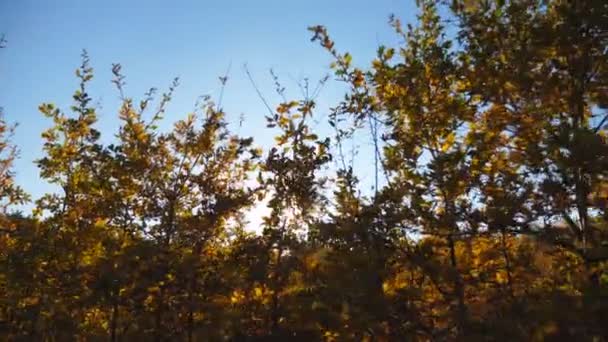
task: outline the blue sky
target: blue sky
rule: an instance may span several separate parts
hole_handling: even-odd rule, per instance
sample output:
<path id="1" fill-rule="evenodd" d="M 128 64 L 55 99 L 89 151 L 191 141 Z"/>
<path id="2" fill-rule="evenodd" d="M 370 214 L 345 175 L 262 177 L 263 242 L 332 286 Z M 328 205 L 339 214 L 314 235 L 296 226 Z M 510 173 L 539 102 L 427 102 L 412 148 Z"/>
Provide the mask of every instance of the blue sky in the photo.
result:
<path id="1" fill-rule="evenodd" d="M 379 44 L 394 45 L 400 41 L 386 22 L 392 12 L 406 22 L 412 22 L 416 12 L 414 0 L 312 0 L 308 1 L 274 0 L 205 1 L 77 0 L 36 1 L 30 0 L 0 0 L 0 33 L 6 36 L 8 48 L 0 50 L 0 103 L 9 122 L 18 122 L 19 126 L 13 140 L 21 150 L 20 158 L 16 163 L 17 180 L 35 199 L 54 188 L 39 179 L 34 160 L 41 157 L 41 132 L 52 124 L 36 110 L 41 102 L 51 102 L 67 110 L 71 102 L 71 95 L 78 84 L 73 71 L 79 65 L 81 49 L 87 49 L 96 73 L 89 92 L 99 105 L 99 128 L 106 142 L 111 141 L 117 127 L 118 95 L 111 83 L 111 63 L 120 62 L 127 77 L 126 94 L 138 99 L 150 86 L 164 90 L 175 76 L 180 76 L 180 83 L 164 122 L 165 129 L 192 110 L 198 95 L 209 94 L 217 98 L 220 88 L 218 78 L 232 65 L 224 95 L 223 106 L 231 123 L 237 123 L 242 113 L 246 121 L 238 133 L 253 137 L 258 144 L 265 146 L 270 142 L 273 132 L 265 128 L 264 116 L 266 111 L 249 82 L 243 70 L 243 65 L 247 64 L 260 88 L 272 103 L 278 103 L 268 71 L 272 67 L 287 88 L 287 97 L 296 98 L 300 95 L 296 82 L 307 76 L 314 81 L 329 73 L 330 56 L 315 43 L 311 43 L 307 26 L 318 24 L 327 26 L 339 50 L 353 54 L 355 64 L 365 65 L 372 59 Z M 328 107 L 337 104 L 344 91 L 338 82 L 329 81 L 319 98 L 318 117 L 324 117 Z M 369 154 L 359 158 L 355 165 L 365 181 L 371 177 Z"/>

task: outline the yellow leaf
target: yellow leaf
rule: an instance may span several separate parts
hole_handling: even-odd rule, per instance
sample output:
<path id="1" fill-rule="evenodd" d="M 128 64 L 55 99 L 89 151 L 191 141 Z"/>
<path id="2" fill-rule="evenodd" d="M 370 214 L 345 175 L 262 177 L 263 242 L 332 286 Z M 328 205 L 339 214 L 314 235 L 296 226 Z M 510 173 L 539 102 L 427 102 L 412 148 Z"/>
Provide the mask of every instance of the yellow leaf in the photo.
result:
<path id="1" fill-rule="evenodd" d="M 441 148 L 442 152 L 447 152 L 452 145 L 454 144 L 455 138 L 455 133 L 453 132 L 451 132 L 445 139 L 443 144 Z"/>

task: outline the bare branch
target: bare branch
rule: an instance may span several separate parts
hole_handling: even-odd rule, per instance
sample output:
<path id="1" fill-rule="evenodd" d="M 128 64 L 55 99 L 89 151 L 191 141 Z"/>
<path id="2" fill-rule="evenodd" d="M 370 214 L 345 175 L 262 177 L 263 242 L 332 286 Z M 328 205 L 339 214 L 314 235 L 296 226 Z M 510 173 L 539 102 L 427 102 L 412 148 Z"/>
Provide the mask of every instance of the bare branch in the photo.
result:
<path id="1" fill-rule="evenodd" d="M 261 92 L 259 88 L 255 82 L 251 74 L 247 65 L 248 64 L 244 64 L 243 67 L 247 76 L 252 86 L 256 92 L 258 96 L 265 106 L 269 112 L 270 115 L 274 115 L 274 111 L 273 110 Z"/>

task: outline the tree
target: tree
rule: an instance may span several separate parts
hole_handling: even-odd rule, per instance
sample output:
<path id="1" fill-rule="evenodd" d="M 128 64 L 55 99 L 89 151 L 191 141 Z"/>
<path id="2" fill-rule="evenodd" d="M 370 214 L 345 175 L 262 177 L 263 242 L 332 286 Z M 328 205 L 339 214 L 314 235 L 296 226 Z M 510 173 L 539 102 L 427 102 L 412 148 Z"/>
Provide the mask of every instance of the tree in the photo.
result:
<path id="1" fill-rule="evenodd" d="M 310 130 L 307 122 L 312 115 L 315 104 L 312 99 L 305 99 L 299 102 L 295 101 L 282 103 L 277 107 L 276 112 L 267 117 L 268 127 L 280 129 L 280 134 L 275 137 L 276 145 L 269 152 L 262 166 L 259 180 L 269 192 L 269 201 L 270 215 L 264 218 L 264 234 L 269 255 L 267 267 L 269 271 L 267 285 L 271 292 L 268 329 L 271 335 L 276 336 L 283 334 L 281 326 L 288 326 L 296 322 L 290 317 L 284 301 L 289 293 L 298 290 L 294 289 L 289 290 L 285 287 L 300 287 L 300 284 L 290 284 L 290 276 L 299 271 L 301 261 L 299 257 L 305 240 L 313 224 L 323 212 L 321 206 L 323 200 L 321 192 L 325 185 L 325 179 L 319 176 L 320 169 L 332 159 L 328 151 L 329 139 L 322 140 Z"/>
<path id="2" fill-rule="evenodd" d="M 420 11 L 415 25 L 403 25 L 393 16 L 389 22 L 403 43 L 393 47 L 380 46 L 369 67 L 356 67 L 350 54 L 339 52 L 324 26 L 311 27 L 313 39 L 330 52 L 335 76 L 347 85 L 346 95 L 329 113 L 328 127 L 336 132 L 334 147 L 311 123 L 319 87 L 310 92 L 306 80 L 301 101 L 288 101 L 274 72 L 276 89 L 283 101 L 274 109 L 262 98 L 269 112 L 265 124 L 276 131 L 275 143 L 267 151 L 254 147 L 253 139 L 232 134 L 221 105 L 204 96 L 191 113 L 166 128 L 165 119 L 177 80 L 156 101 L 153 88 L 139 102 L 125 95 L 126 81 L 118 64 L 111 66 L 121 103 L 118 112 L 119 128 L 111 144 L 103 144 L 88 86 L 94 75 L 86 52 L 76 74 L 80 83 L 68 112 L 46 103 L 39 109 L 53 124 L 43 135 L 43 157 L 37 161 L 43 179 L 57 188 L 38 199 L 32 216 L 9 211 L 28 198 L 14 182 L 13 162 L 18 153 L 9 140 L 14 127 L 0 119 L 0 336 L 7 340 L 285 340 L 361 341 L 408 340 L 604 340 L 608 333 L 602 319 L 608 314 L 607 185 L 606 42 L 608 6 L 601 1 L 417 1 Z M 347 165 L 341 144 L 369 128 L 373 147 L 373 192 L 364 191 L 357 168 Z M 260 227 L 248 232 L 245 211 L 265 204 L 269 209 Z"/>

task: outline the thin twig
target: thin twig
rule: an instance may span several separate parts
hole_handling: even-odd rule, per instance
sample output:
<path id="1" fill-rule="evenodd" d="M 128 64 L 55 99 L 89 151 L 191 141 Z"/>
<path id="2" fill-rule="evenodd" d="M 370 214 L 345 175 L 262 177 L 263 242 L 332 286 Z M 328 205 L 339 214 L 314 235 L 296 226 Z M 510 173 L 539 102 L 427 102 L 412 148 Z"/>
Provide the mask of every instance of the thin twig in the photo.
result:
<path id="1" fill-rule="evenodd" d="M 224 92 L 229 76 L 232 64 L 232 61 L 230 61 L 228 66 L 226 72 L 223 77 L 219 77 L 219 79 L 221 83 L 221 88 L 216 111 L 220 110 L 223 99 Z"/>
<path id="2" fill-rule="evenodd" d="M 243 67 L 248 78 L 252 86 L 256 92 L 258 96 L 265 106 L 269 112 L 270 116 L 274 115 L 274 112 L 261 92 L 255 82 L 248 68 L 247 64 L 244 64 Z"/>

